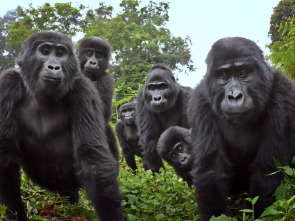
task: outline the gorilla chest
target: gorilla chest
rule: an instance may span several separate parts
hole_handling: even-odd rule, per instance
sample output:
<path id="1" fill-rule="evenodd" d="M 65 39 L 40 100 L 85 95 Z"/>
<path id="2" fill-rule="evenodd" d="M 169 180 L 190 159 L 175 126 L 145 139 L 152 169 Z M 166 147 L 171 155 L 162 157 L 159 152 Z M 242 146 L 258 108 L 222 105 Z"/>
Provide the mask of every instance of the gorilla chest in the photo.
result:
<path id="1" fill-rule="evenodd" d="M 255 158 L 259 147 L 261 137 L 261 133 L 259 129 L 251 128 L 227 127 L 227 129 L 226 130 L 222 130 L 223 137 L 225 144 L 225 151 L 230 160 L 234 163 L 240 164 L 243 163 L 248 164 L 252 162 Z"/>
<path id="2" fill-rule="evenodd" d="M 163 130 L 165 130 L 171 127 L 172 126 L 184 126 L 182 125 L 181 124 L 181 118 L 183 117 L 180 110 L 182 110 L 179 108 L 175 108 L 175 110 L 171 111 L 164 112 L 157 115 L 160 123 L 162 127 Z"/>
<path id="3" fill-rule="evenodd" d="M 137 130 L 136 126 L 125 126 L 125 134 L 126 138 L 129 142 L 133 142 L 133 141 L 137 143 L 137 142 L 139 138 L 138 134 L 138 130 Z"/>
<path id="4" fill-rule="evenodd" d="M 20 106 L 20 110 L 18 114 L 18 118 L 19 126 L 21 134 L 26 134 L 26 138 L 31 136 L 35 139 L 42 139 L 48 137 L 54 140 L 54 134 L 61 134 L 70 129 L 70 115 L 69 109 L 67 105 L 61 102 L 55 103 L 43 103 L 39 102 L 35 99 L 31 98 L 26 98 Z"/>

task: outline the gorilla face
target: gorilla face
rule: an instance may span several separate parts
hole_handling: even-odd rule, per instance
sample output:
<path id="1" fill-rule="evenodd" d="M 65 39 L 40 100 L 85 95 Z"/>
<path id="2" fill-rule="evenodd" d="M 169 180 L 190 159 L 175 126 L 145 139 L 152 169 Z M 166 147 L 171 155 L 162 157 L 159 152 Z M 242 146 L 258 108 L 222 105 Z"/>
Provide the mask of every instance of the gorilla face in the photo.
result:
<path id="1" fill-rule="evenodd" d="M 147 81 L 145 89 L 145 95 L 147 103 L 148 108 L 154 112 L 159 113 L 163 112 L 168 110 L 174 106 L 177 99 L 178 94 L 179 90 L 174 79 L 174 77 L 171 78 L 171 74 L 168 70 L 160 69 L 154 69 L 154 70 L 150 72 Z"/>
<path id="2" fill-rule="evenodd" d="M 31 36 L 23 45 L 23 49 L 17 61 L 18 64 L 21 68 L 24 78 L 24 82 L 29 91 L 30 91 L 39 99 L 44 99 L 57 100 L 63 97 L 71 88 L 75 77 L 78 73 L 78 62 L 73 51 L 73 45 L 70 38 L 60 33 L 49 31 L 44 31 Z"/>
<path id="3" fill-rule="evenodd" d="M 192 165 L 192 158 L 190 152 L 189 154 L 189 149 L 191 149 L 187 146 L 190 145 L 183 142 L 178 142 L 180 143 L 177 143 L 173 146 L 172 150 L 169 155 L 169 159 L 171 163 L 171 165 L 177 166 L 183 168 L 184 168 L 188 167 Z"/>
<path id="4" fill-rule="evenodd" d="M 119 114 L 121 121 L 123 121 L 126 125 L 130 125 L 135 124 L 135 116 L 136 112 L 135 103 L 131 103 L 133 102 L 124 104 L 120 107 Z"/>
<path id="5" fill-rule="evenodd" d="M 246 120 L 252 119 L 255 114 L 255 107 L 253 99 L 249 93 L 248 89 L 252 82 L 255 78 L 255 72 L 245 63 L 236 63 L 232 64 L 225 64 L 216 69 L 215 73 L 215 77 L 217 82 L 223 91 L 223 96 L 220 104 L 220 108 L 225 117 L 231 122 L 240 123 Z"/>
<path id="6" fill-rule="evenodd" d="M 261 99 L 264 98 L 268 98 L 272 80 L 272 76 L 268 75 L 269 71 L 268 67 L 261 56 L 260 49 L 254 44 L 250 44 L 245 38 L 227 38 L 217 41 L 213 46 L 206 59 L 207 67 L 207 72 L 205 78 L 207 89 L 208 99 L 209 99 L 213 109 L 219 117 L 224 117 L 229 123 L 238 124 L 236 125 L 254 122 L 262 113 L 265 108 L 266 102 L 267 99 Z"/>
<path id="7" fill-rule="evenodd" d="M 78 55 L 82 72 L 89 78 L 93 80 L 95 80 L 101 75 L 109 68 L 109 64 L 111 49 L 111 47 L 108 42 L 98 37 L 91 37 L 87 38 L 84 38 L 79 45 L 78 51 Z"/>

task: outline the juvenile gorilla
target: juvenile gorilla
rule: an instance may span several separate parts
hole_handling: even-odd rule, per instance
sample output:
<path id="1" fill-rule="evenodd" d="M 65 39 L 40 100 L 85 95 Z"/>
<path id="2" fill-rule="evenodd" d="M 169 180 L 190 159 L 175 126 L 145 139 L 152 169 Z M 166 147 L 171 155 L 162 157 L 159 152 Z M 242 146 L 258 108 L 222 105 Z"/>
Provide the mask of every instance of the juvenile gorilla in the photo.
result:
<path id="1" fill-rule="evenodd" d="M 119 142 L 121 146 L 123 155 L 125 158 L 128 166 L 135 170 L 137 169 L 135 158 L 135 154 L 136 155 L 142 158 L 141 149 L 138 143 L 139 139 L 137 127 L 135 122 L 136 110 L 136 101 L 133 97 L 132 99 L 133 100 L 128 103 L 123 104 L 119 109 L 119 114 L 120 120 L 116 125 L 116 133 L 119 140 Z"/>
<path id="2" fill-rule="evenodd" d="M 212 215 L 228 214 L 228 198 L 229 194 L 247 190 L 251 197 L 260 196 L 255 206 L 256 216 L 274 201 L 273 193 L 281 181 L 282 176 L 278 174 L 266 176 L 276 170 L 273 159 L 277 159 L 284 165 L 289 165 L 295 153 L 295 92 L 293 84 L 283 74 L 273 71 L 267 64 L 259 47 L 253 42 L 244 38 L 234 37 L 221 39 L 214 43 L 206 59 L 207 67 L 207 72 L 203 80 L 196 88 L 189 103 L 188 113 L 190 122 L 192 126 L 192 143 L 194 152 L 193 182 L 196 187 L 196 194 L 202 220 L 209 220 Z"/>
<path id="3" fill-rule="evenodd" d="M 193 162 L 191 142 L 191 135 L 189 130 L 178 126 L 173 126 L 163 132 L 159 139 L 157 147 L 160 156 L 172 166 L 178 175 L 182 177 L 188 184 L 190 187 L 192 184 L 192 178 L 190 172 L 192 168 Z"/>
<path id="4" fill-rule="evenodd" d="M 138 94 L 138 99 L 136 121 L 139 132 L 140 139 L 139 143 L 142 148 L 143 146 L 143 162 L 145 169 L 150 169 L 154 172 L 158 172 L 163 165 L 162 161 L 156 149 L 158 140 L 163 131 L 172 126 L 180 126 L 188 129 L 188 123 L 186 111 L 187 107 L 187 103 L 191 93 L 192 89 L 188 87 L 183 87 L 176 82 L 173 74 L 170 68 L 165 65 L 159 64 L 153 67 L 149 72 L 146 78 L 146 83 L 141 89 Z"/>
<path id="5" fill-rule="evenodd" d="M 104 117 L 107 123 L 110 120 L 112 112 L 112 103 L 114 88 L 114 80 L 112 76 L 106 71 L 109 67 L 109 62 L 111 54 L 111 48 L 108 42 L 98 37 L 89 37 L 83 39 L 79 45 L 78 50 L 78 57 L 80 61 L 80 66 L 83 74 L 89 78 L 90 80 L 94 82 L 95 86 L 99 93 L 103 102 L 104 113 Z M 119 153 L 118 148 L 116 142 L 116 138 L 112 128 L 109 124 L 106 124 L 106 132 L 108 143 L 112 153 L 117 160 L 119 160 Z"/>
<path id="6" fill-rule="evenodd" d="M 8 207 L 6 215 L 8 220 L 17 220 L 22 221 L 27 220 L 20 194 L 20 166 L 22 166 L 26 174 L 35 182 L 43 187 L 69 196 L 72 203 L 78 202 L 78 189 L 82 186 L 86 187 L 88 195 L 94 206 L 97 214 L 101 220 L 124 220 L 117 178 L 117 163 L 109 151 L 105 134 L 105 122 L 102 111 L 102 103 L 98 94 L 92 83 L 81 75 L 77 59 L 74 53 L 73 45 L 70 38 L 60 33 L 51 31 L 46 31 L 31 35 L 23 46 L 17 62 L 20 68 L 20 72 L 13 70 L 6 71 L 0 75 L 0 203 Z"/>

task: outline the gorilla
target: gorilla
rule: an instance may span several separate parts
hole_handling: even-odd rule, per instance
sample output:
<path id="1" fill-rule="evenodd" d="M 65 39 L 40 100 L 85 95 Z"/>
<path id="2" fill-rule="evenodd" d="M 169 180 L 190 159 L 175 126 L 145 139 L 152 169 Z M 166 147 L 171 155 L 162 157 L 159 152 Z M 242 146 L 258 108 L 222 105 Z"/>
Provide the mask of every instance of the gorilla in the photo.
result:
<path id="1" fill-rule="evenodd" d="M 268 175 L 276 170 L 273 159 L 277 159 L 284 165 L 289 165 L 295 153 L 295 89 L 291 81 L 283 74 L 273 70 L 269 67 L 264 58 L 261 50 L 253 41 L 239 37 L 221 38 L 214 43 L 206 59 L 207 71 L 204 78 L 194 91 L 189 102 L 188 109 L 189 120 L 192 127 L 192 142 L 194 162 L 192 171 L 193 183 L 196 187 L 196 196 L 201 214 L 201 220 L 209 220 L 212 215 L 228 214 L 228 194 L 238 193 L 242 191 L 248 191 L 250 197 L 260 196 L 255 206 L 256 217 L 260 215 L 262 211 L 274 201 L 273 193 L 282 180 L 282 174 Z"/>
<path id="2" fill-rule="evenodd" d="M 109 67 L 109 63 L 111 54 L 111 47 L 109 43 L 102 39 L 98 37 L 87 37 L 82 40 L 79 45 L 78 50 L 78 57 L 80 61 L 80 66 L 82 73 L 94 82 L 95 86 L 99 93 L 103 102 L 104 111 L 104 115 L 106 122 L 109 122 L 112 112 L 112 103 L 114 88 L 114 80 L 112 76 L 106 71 Z M 110 125 L 106 123 L 106 133 L 108 141 L 109 148 L 116 159 L 119 160 L 119 153 L 114 132 Z"/>
<path id="3" fill-rule="evenodd" d="M 158 140 L 163 131 L 172 126 L 180 126 L 185 128 L 189 127 L 186 111 L 189 98 L 192 92 L 191 88 L 182 86 L 177 83 L 171 70 L 169 67 L 163 64 L 157 64 L 151 68 L 147 75 L 145 85 L 139 90 L 137 101 L 137 107 L 136 122 L 140 136 L 139 145 L 143 147 L 142 158 L 145 169 L 150 169 L 154 172 L 159 172 L 159 169 L 164 166 L 156 148 Z"/>
<path id="4" fill-rule="evenodd" d="M 193 162 L 191 140 L 191 134 L 189 130 L 178 126 L 173 126 L 163 132 L 160 137 L 157 145 L 157 149 L 160 156 L 162 158 L 170 164 L 174 169 L 179 176 L 183 178 L 187 182 L 190 187 L 192 184 L 192 178 L 190 172 L 192 168 Z"/>
<path id="5" fill-rule="evenodd" d="M 123 155 L 125 158 L 128 166 L 135 170 L 137 169 L 135 158 L 135 155 L 142 157 L 140 145 L 139 147 L 138 143 L 139 139 L 137 127 L 135 122 L 136 110 L 136 99 L 132 98 L 130 102 L 123 104 L 119 109 L 119 116 L 120 120 L 117 122 L 116 127 L 116 132 L 119 142 L 121 146 Z"/>
<path id="6" fill-rule="evenodd" d="M 105 130 L 105 121 L 103 115 L 102 102 L 100 97 L 92 83 L 80 73 L 78 61 L 75 55 L 73 43 L 69 37 L 58 32 L 50 31 L 44 31 L 32 35 L 23 43 L 20 55 L 17 60 L 20 70 L 8 70 L 3 72 L 0 77 L 0 203 L 7 206 L 6 216 L 7 220 L 16 220 L 23 221 L 27 220 L 25 211 L 20 192 L 20 165 L 31 179 L 41 186 L 64 195 L 70 196 L 70 200 L 73 204 L 78 201 L 78 189 L 84 186 L 100 220 L 124 220 L 117 177 L 117 164 L 108 147 Z"/>

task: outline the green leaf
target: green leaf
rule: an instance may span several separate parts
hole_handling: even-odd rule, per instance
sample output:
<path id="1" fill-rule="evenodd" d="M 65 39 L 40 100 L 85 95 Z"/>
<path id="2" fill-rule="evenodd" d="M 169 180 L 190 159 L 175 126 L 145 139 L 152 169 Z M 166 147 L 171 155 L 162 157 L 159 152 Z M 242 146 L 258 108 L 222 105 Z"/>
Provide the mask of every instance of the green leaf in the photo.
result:
<path id="1" fill-rule="evenodd" d="M 288 175 L 291 176 L 295 175 L 294 174 L 294 173 L 293 169 L 288 166 L 283 166 L 281 167 L 279 168 L 284 170 L 283 171 Z"/>
<path id="2" fill-rule="evenodd" d="M 281 183 L 277 188 L 275 192 L 275 196 L 277 201 L 280 200 L 286 199 L 287 197 L 287 189 L 285 185 Z"/>
<path id="3" fill-rule="evenodd" d="M 260 196 L 255 196 L 257 197 L 253 198 L 252 203 L 251 201 L 252 205 L 255 205 L 259 197 Z"/>
<path id="4" fill-rule="evenodd" d="M 243 209 L 239 211 L 247 213 L 253 213 L 253 210 L 251 209 Z"/>

